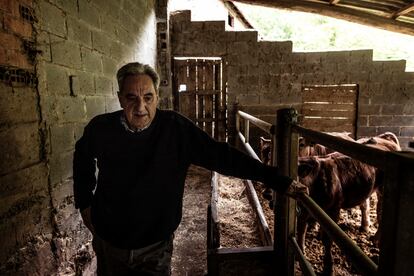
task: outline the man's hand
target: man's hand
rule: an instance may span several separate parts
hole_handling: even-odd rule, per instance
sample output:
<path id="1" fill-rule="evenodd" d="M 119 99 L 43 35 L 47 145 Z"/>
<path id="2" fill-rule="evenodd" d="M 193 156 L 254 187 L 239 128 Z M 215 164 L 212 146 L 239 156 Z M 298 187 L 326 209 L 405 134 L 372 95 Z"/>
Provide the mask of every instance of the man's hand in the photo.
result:
<path id="1" fill-rule="evenodd" d="M 95 231 L 93 225 L 92 226 L 91 215 L 91 207 L 88 207 L 81 211 L 81 215 L 84 223 L 85 225 L 90 231 L 93 235 L 95 235 Z"/>
<path id="2" fill-rule="evenodd" d="M 297 198 L 298 198 L 300 194 L 309 194 L 309 190 L 308 187 L 301 183 L 295 180 L 293 180 L 293 181 L 285 193 L 287 195 L 296 199 Z"/>

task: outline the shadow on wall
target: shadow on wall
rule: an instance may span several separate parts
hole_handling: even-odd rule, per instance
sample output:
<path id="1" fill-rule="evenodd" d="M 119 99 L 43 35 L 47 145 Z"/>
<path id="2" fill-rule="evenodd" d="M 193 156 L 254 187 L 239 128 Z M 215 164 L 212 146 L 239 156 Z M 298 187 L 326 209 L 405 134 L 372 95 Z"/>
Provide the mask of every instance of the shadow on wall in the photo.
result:
<path id="1" fill-rule="evenodd" d="M 27 86 L 10 82 L 0 84 L 1 91 L 6 94 L 0 101 L 0 149 L 2 156 L 0 163 L 0 245 L 2 249 L 0 256 L 0 275 L 50 275 L 78 273 L 89 269 L 92 252 L 89 233 L 83 226 L 73 204 L 72 179 L 72 164 L 74 145 L 81 135 L 85 124 L 95 115 L 120 109 L 116 94 L 118 90 L 115 75 L 117 68 L 125 63 L 137 60 L 156 66 L 156 26 L 155 1 L 121 1 L 81 0 L 77 1 L 39 0 L 30 7 L 25 0 L 7 1 L 0 10 L 0 14 L 7 22 L 0 31 L 2 43 L 1 49 L 8 46 L 7 55 L 8 65 L 27 70 L 36 74 L 38 81 L 37 86 Z M 39 52 L 32 65 L 22 46 L 25 41 L 31 42 Z M 30 15 L 23 17 L 22 11 Z"/>

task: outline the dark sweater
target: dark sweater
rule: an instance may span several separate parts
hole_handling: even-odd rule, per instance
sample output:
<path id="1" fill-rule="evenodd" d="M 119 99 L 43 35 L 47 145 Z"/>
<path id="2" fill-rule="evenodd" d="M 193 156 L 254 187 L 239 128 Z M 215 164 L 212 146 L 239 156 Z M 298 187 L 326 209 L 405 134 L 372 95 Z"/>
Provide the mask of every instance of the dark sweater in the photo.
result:
<path id="1" fill-rule="evenodd" d="M 291 182 L 290 178 L 278 175 L 276 168 L 265 165 L 223 142 L 217 142 L 186 118 L 176 112 L 157 110 L 155 117 L 149 128 L 139 133 L 128 132 L 119 121 L 122 111 L 96 116 L 85 128 L 83 136 L 76 144 L 73 167 L 75 207 L 82 210 L 91 205 L 92 222 L 98 235 L 116 247 L 129 249 L 138 248 L 169 238 L 181 222 L 183 189 L 187 171 L 191 163 L 230 176 L 260 181 L 279 191 L 284 192 Z M 98 169 L 98 178 L 96 186 L 95 167 L 96 160 Z"/>

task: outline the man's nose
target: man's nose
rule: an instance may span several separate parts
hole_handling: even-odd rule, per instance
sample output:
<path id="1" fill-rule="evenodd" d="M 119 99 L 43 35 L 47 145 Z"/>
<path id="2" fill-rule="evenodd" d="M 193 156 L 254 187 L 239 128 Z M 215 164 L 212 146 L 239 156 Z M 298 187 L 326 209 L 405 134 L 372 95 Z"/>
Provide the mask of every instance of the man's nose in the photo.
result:
<path id="1" fill-rule="evenodd" d="M 145 104 L 144 100 L 138 97 L 136 103 L 136 107 L 138 111 L 145 111 Z"/>

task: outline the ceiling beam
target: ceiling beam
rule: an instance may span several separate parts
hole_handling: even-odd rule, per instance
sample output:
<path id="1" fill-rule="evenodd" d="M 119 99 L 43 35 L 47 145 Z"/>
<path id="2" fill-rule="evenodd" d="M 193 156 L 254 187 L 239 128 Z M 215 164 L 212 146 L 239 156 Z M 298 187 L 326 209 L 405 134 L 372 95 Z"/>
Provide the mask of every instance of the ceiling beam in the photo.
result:
<path id="1" fill-rule="evenodd" d="M 414 11 L 414 3 L 407 5 L 396 12 L 392 15 L 392 19 L 395 19 L 400 16 L 408 13 L 412 11 Z"/>
<path id="2" fill-rule="evenodd" d="M 329 5 L 328 2 L 324 3 L 304 0 L 233 0 L 233 2 L 237 2 L 274 8 L 293 10 L 304 12 L 317 14 L 332 17 L 370 26 L 386 30 L 410 35 L 414 35 L 414 25 L 406 22 L 399 21 L 358 10 L 347 7 Z"/>

